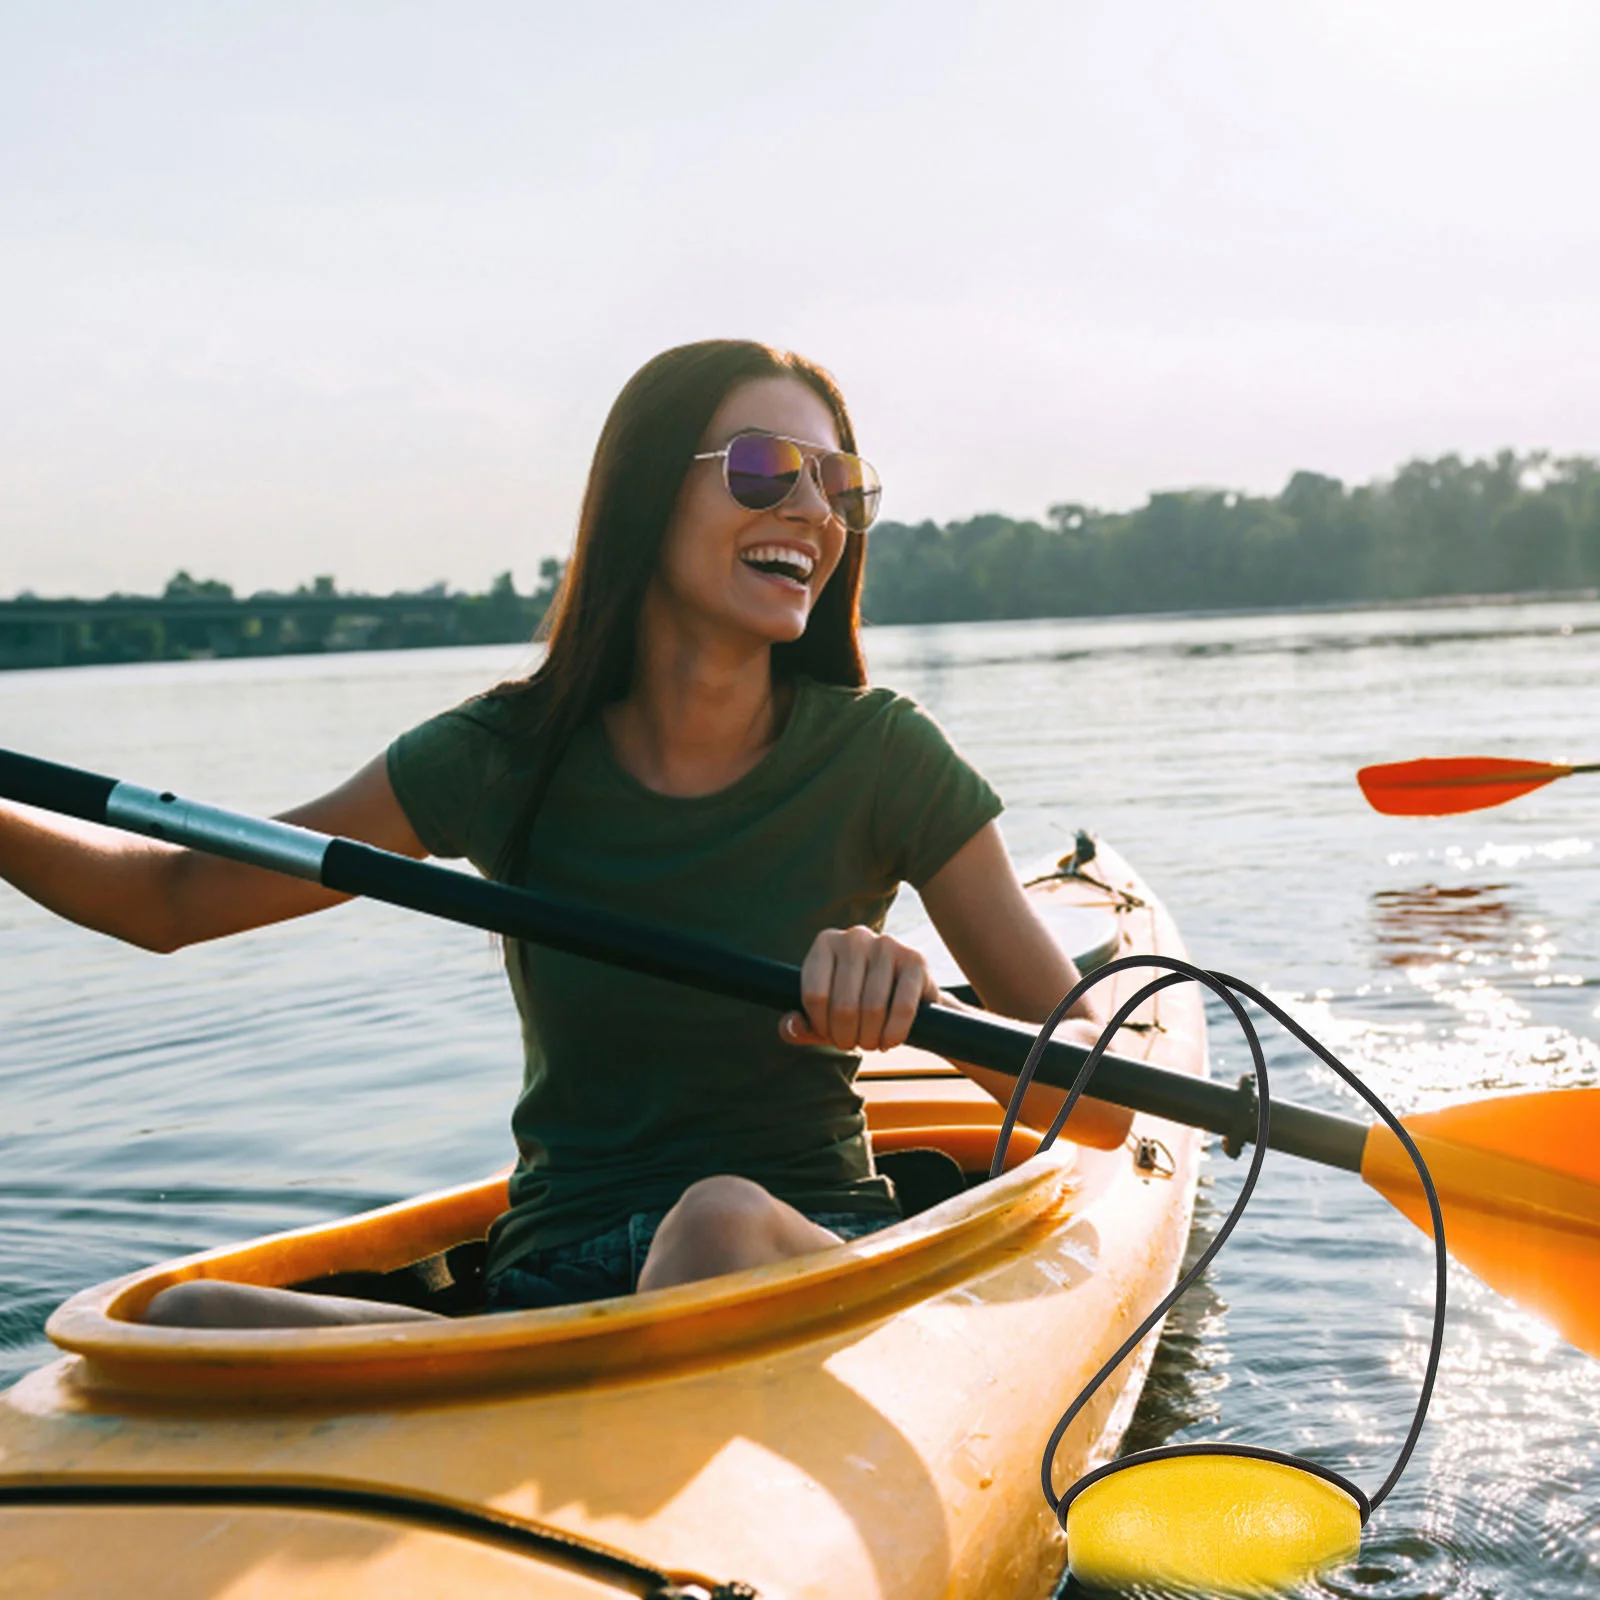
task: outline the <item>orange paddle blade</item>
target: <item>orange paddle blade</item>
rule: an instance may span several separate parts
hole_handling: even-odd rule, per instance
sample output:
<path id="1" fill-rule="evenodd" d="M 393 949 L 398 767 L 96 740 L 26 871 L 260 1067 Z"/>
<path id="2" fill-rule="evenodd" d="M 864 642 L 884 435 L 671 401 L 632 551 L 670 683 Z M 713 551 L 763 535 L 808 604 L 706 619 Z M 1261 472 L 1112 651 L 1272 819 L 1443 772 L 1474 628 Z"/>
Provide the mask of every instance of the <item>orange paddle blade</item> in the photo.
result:
<path id="1" fill-rule="evenodd" d="M 1585 769 L 1566 765 L 1500 758 L 1462 758 L 1422 759 L 1363 767 L 1356 778 L 1370 805 L 1383 814 L 1433 816 L 1454 814 L 1497 806 L 1554 780 Z"/>
<path id="2" fill-rule="evenodd" d="M 1401 1119 L 1429 1167 L 1440 1201 L 1448 1251 L 1492 1287 L 1551 1323 L 1565 1339 L 1592 1355 L 1600 1356 L 1600 1088 L 1519 1093 Z M 1428 1206 L 1416 1171 L 1397 1138 L 1380 1122 L 1367 1137 L 1361 1176 L 1423 1230 L 1430 1231 Z"/>

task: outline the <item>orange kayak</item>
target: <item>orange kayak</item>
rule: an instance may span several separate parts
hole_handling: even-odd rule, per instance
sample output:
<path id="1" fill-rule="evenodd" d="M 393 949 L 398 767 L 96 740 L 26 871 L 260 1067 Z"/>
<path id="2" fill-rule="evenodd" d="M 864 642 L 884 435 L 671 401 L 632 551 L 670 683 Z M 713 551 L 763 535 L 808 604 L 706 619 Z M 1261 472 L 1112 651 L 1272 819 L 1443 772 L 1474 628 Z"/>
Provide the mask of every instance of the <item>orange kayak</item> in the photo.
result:
<path id="1" fill-rule="evenodd" d="M 47 1332 L 63 1354 L 0 1395 L 0 1592 L 9 1600 L 99 1600 L 124 1593 L 178 1600 L 370 1600 L 469 1594 L 481 1600 L 760 1595 L 766 1600 L 934 1600 L 1049 1595 L 1064 1565 L 1064 1541 L 1037 1481 L 1044 1442 L 1069 1401 L 1175 1280 L 1189 1231 L 1200 1136 L 1177 1124 L 1085 1103 L 1069 1127 L 1078 1137 L 1037 1155 L 1038 1135 L 1018 1126 L 1005 1174 L 986 1179 L 1003 1106 L 940 1059 L 908 1048 L 869 1058 L 859 1078 L 876 1155 L 913 1214 L 881 1232 L 804 1257 L 671 1289 L 553 1310 L 335 1329 L 191 1330 L 143 1325 L 140 1311 L 160 1289 L 196 1276 L 289 1287 L 348 1273 L 442 1274 L 505 1206 L 505 1175 L 354 1217 L 170 1262 L 80 1293 L 54 1313 Z M 1086 877 L 1052 876 L 1029 890 L 1073 954 L 1185 953 L 1171 918 L 1123 860 L 1103 844 Z M 1198 992 L 1187 986 L 1156 995 L 1112 1048 L 1175 1070 L 1204 1074 L 1207 1048 Z M 1154 1335 L 1077 1422 L 1058 1453 L 1058 1487 L 1114 1454 L 1143 1384 Z M 1033 1089 L 1026 1116 L 1059 1104 L 1059 1091 Z M 1129 972 L 1106 984 L 1125 996 L 1148 976 Z"/>

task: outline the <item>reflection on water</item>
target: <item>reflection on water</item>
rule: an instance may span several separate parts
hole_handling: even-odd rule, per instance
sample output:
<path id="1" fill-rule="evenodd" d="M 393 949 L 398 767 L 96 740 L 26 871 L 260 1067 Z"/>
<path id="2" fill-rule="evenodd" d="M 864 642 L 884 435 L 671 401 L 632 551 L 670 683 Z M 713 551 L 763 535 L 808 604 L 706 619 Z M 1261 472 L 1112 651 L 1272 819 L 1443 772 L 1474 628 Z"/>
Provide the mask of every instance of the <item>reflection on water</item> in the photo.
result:
<path id="1" fill-rule="evenodd" d="M 1558 784 L 1495 811 L 1437 820 L 1377 817 L 1353 783 L 1358 766 L 1426 754 L 1560 755 L 1600 751 L 1600 604 L 1289 617 L 1125 619 L 868 630 L 872 674 L 927 703 L 1004 796 L 1007 844 L 1025 868 L 1054 863 L 1086 826 L 1116 841 L 1167 900 L 1196 959 L 1269 989 L 1401 1113 L 1509 1090 L 1600 1084 L 1600 785 Z M 361 905 L 160 960 L 96 939 L 0 892 L 0 1381 L 45 1360 L 43 1317 L 70 1290 L 164 1257 L 352 1211 L 486 1173 L 510 1159 L 507 1119 L 520 1072 L 516 1022 L 490 940 L 381 906 Z M 1426 1357 L 1432 1294 L 1428 1240 L 1355 1177 L 1274 1155 L 1230 1245 L 1171 1315 L 1128 1445 L 1227 1437 L 1302 1452 L 1376 1488 L 1406 1433 Z M 1600 1366 L 1456 1268 L 1439 1387 L 1412 1467 L 1367 1529 L 1361 1559 L 1307 1594 L 1402 1600 L 1588 1600 L 1600 1590 Z M 521 650 L 474 650 L 0 674 L 0 743 L 260 813 L 282 809 L 341 781 L 400 730 L 515 670 Z M 1350 1116 L 1363 1110 L 1336 1077 L 1270 1027 L 1263 1032 L 1275 1093 Z M 1191 1260 L 1236 1197 L 1243 1167 L 1210 1148 Z M 1235 1034 L 1214 1016 L 1215 1075 L 1231 1081 L 1249 1064 Z M 913 901 L 895 908 L 895 929 L 918 919 Z"/>
<path id="2" fill-rule="evenodd" d="M 1519 921 L 1527 921 L 1531 914 L 1517 902 L 1509 884 L 1445 886 L 1430 883 L 1411 888 L 1376 891 L 1371 897 L 1373 942 L 1381 959 L 1396 967 L 1427 965 L 1480 952 L 1511 950 Z"/>
<path id="3" fill-rule="evenodd" d="M 1228 1309 L 1210 1275 L 1202 1275 L 1169 1311 L 1136 1414 L 1122 1443 L 1125 1452 L 1159 1447 L 1204 1425 L 1213 1437 L 1218 1426 L 1222 1391 L 1226 1390 L 1229 1353 L 1225 1324 Z M 1180 1271 L 1186 1274 L 1214 1239 L 1222 1220 L 1213 1202 L 1214 1178 L 1203 1168 L 1196 1199 L 1194 1222 Z M 1221 1159 L 1213 1149 L 1208 1160 Z"/>

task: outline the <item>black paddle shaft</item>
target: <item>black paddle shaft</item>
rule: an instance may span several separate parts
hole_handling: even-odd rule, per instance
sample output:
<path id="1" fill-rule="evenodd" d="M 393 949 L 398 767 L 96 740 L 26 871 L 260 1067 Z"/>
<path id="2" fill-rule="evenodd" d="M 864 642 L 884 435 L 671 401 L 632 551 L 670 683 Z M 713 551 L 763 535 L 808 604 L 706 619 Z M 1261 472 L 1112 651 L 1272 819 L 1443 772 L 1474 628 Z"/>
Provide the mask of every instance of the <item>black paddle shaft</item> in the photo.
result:
<path id="1" fill-rule="evenodd" d="M 280 822 L 263 821 L 0 749 L 0 797 L 317 881 L 333 891 L 377 900 L 779 1011 L 802 1010 L 799 967 L 730 949 L 687 935 Z M 1226 1136 L 1235 1150 L 1256 1131 L 1256 1107 L 1250 1091 L 1107 1053 L 1089 1080 L 1094 1098 Z M 1018 1076 L 1038 1032 L 1024 1023 L 923 1002 L 907 1042 L 942 1057 Z M 1359 1172 L 1368 1125 L 1273 1099 L 1268 1146 L 1324 1164 Z M 1034 1081 L 1068 1090 L 1090 1052 L 1084 1046 L 1051 1039 L 1038 1066 Z"/>

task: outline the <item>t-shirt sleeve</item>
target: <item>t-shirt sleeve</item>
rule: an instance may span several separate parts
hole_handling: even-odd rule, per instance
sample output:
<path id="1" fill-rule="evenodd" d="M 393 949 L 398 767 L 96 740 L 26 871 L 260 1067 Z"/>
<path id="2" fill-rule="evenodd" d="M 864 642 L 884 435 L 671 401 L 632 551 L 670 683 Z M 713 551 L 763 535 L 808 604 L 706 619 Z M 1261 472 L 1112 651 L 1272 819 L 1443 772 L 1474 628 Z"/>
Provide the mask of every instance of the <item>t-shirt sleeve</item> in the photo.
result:
<path id="1" fill-rule="evenodd" d="M 478 861 L 484 852 L 480 823 L 485 795 L 497 764 L 497 738 L 470 703 L 431 718 L 397 737 L 386 751 L 386 767 L 392 788 L 416 835 L 432 856 L 443 858 L 468 857 Z"/>
<path id="2" fill-rule="evenodd" d="M 1004 810 L 1000 797 L 976 769 L 961 755 L 937 721 L 914 702 L 900 697 L 891 707 L 880 764 L 874 815 L 874 830 L 881 859 L 886 859 L 894 878 L 920 890 L 978 831 Z"/>

